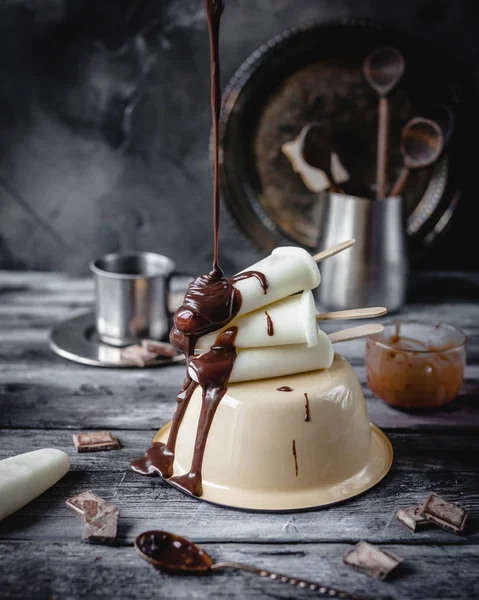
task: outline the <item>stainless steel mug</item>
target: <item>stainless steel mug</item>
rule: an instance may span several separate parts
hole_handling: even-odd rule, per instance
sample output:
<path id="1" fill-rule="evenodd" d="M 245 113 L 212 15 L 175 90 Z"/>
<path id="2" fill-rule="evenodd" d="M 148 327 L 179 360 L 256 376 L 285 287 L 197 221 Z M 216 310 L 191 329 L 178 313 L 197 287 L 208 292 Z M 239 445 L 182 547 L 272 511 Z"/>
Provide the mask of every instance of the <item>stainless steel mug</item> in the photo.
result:
<path id="1" fill-rule="evenodd" d="M 351 248 L 324 261 L 320 266 L 321 282 L 315 293 L 317 302 L 322 310 L 339 310 L 373 306 L 385 306 L 389 312 L 399 311 L 406 300 L 409 265 L 407 253 L 405 219 L 402 197 L 390 197 L 383 200 L 375 200 L 342 194 L 330 193 L 325 208 L 324 227 L 321 238 L 321 247 L 326 248 L 346 240 L 354 238 L 356 243 Z"/>
<path id="2" fill-rule="evenodd" d="M 90 268 L 94 276 L 96 299 L 96 327 L 98 335 L 103 342 L 115 346 L 123 346 L 137 342 L 145 338 L 160 340 L 169 332 L 172 324 L 172 317 L 168 304 L 171 278 L 175 275 L 182 275 L 175 271 L 175 264 L 169 257 L 149 252 L 132 252 L 123 254 L 109 254 L 90 262 Z"/>

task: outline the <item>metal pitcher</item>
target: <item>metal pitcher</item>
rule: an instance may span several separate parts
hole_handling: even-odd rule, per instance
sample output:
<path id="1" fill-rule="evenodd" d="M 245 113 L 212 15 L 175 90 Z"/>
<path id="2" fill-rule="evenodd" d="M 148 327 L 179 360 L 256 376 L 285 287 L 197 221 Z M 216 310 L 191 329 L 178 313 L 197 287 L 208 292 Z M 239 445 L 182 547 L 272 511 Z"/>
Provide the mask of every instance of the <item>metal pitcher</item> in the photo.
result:
<path id="1" fill-rule="evenodd" d="M 321 238 L 321 247 L 326 248 L 348 239 L 355 238 L 355 244 L 349 249 L 324 261 L 320 266 L 321 276 L 321 283 L 315 291 L 317 304 L 321 310 L 330 311 L 372 306 L 385 306 L 389 312 L 399 311 L 405 302 L 406 298 L 409 269 L 406 240 L 405 216 L 402 196 L 390 197 L 383 200 L 375 200 L 343 194 L 330 193 L 326 201 L 324 226 Z"/>

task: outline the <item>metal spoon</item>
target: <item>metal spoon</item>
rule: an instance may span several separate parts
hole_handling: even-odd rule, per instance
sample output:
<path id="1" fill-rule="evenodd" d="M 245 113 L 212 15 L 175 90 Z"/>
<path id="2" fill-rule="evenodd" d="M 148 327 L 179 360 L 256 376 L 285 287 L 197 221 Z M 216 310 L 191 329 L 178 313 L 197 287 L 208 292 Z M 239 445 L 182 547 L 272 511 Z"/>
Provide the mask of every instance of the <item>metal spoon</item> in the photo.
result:
<path id="1" fill-rule="evenodd" d="M 217 570 L 228 568 L 246 571 L 267 578 L 317 592 L 321 595 L 336 598 L 352 600 L 360 600 L 359 597 L 342 591 L 333 589 L 316 582 L 295 578 L 244 564 L 233 562 L 222 562 L 214 563 L 209 555 L 195 544 L 187 539 L 165 531 L 153 530 L 144 532 L 137 537 L 135 543 L 135 549 L 142 558 L 160 570 L 176 574 L 198 574 L 211 573 Z"/>
<path id="2" fill-rule="evenodd" d="M 390 192 L 390 196 L 396 196 L 401 194 L 407 181 L 411 169 L 420 168 L 431 165 L 438 158 L 442 151 L 444 146 L 444 137 L 440 126 L 433 120 L 420 117 L 417 117 L 410 120 L 403 128 L 401 135 L 401 151 L 403 156 L 404 166 L 399 175 Z"/>
<path id="3" fill-rule="evenodd" d="M 363 64 L 363 73 L 370 86 L 374 89 L 379 96 L 378 138 L 377 143 L 376 199 L 382 199 L 386 197 L 389 136 L 389 102 L 387 96 L 396 86 L 404 73 L 405 63 L 403 56 L 397 49 L 390 47 L 384 47 L 373 51 L 365 60 Z"/>
<path id="4" fill-rule="evenodd" d="M 300 135 L 300 144 L 303 160 L 313 167 L 322 170 L 327 178 L 330 190 L 336 193 L 341 193 L 342 189 L 335 180 L 332 172 L 331 163 L 331 156 L 332 152 L 330 132 L 327 126 L 320 123 L 312 123 L 305 126 Z"/>

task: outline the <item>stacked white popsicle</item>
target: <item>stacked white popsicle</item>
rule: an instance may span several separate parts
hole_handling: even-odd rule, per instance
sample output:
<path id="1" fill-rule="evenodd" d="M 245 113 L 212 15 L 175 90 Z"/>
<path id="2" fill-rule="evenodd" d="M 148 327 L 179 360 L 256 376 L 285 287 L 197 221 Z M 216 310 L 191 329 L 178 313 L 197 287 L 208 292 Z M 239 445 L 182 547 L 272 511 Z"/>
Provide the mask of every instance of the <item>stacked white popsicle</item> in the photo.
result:
<path id="1" fill-rule="evenodd" d="M 201 337 L 197 344 L 197 353 L 205 352 L 214 346 L 219 333 L 234 326 L 238 328 L 236 339 L 237 355 L 229 381 L 232 383 L 287 375 L 331 367 L 334 356 L 333 343 L 376 333 L 382 330 L 382 326 L 374 324 L 351 328 L 328 336 L 318 327 L 318 320 L 360 318 L 378 316 L 386 312 L 385 308 L 379 307 L 321 314 L 317 311 L 312 290 L 320 284 L 320 272 L 317 263 L 353 245 L 354 240 L 350 240 L 312 257 L 305 249 L 297 247 L 278 247 L 267 257 L 242 272 L 256 271 L 264 274 L 268 283 L 266 294 L 259 281 L 253 277 L 240 280 L 233 285 L 241 293 L 242 304 L 238 315 L 224 328 Z M 196 380 L 195 367 L 190 365 L 190 376 Z"/>

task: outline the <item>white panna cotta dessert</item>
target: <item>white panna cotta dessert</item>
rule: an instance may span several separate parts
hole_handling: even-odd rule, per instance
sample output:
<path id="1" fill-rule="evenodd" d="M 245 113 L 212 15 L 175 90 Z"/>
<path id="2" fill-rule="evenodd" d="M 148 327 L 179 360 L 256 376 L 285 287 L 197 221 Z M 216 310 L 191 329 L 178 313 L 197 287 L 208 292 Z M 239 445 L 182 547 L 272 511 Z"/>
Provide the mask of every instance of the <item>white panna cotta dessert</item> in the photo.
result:
<path id="1" fill-rule="evenodd" d="M 156 434 L 150 449 L 129 464 L 135 472 L 147 476 L 158 474 L 175 488 L 201 499 L 227 506 L 252 510 L 291 511 L 319 507 L 349 498 L 370 488 L 388 472 L 392 457 L 390 445 L 381 432 L 370 425 L 361 386 L 350 364 L 333 351 L 333 343 L 379 332 L 379 327 L 352 328 L 326 335 L 317 324 L 324 318 L 362 318 L 373 315 L 358 311 L 353 315 L 318 315 L 311 292 L 322 282 L 318 263 L 352 246 L 355 240 L 346 240 L 313 256 L 306 249 L 295 246 L 278 247 L 257 263 L 231 277 L 226 277 L 219 264 L 220 169 L 220 97 L 218 38 L 223 3 L 211 2 L 208 6 L 210 41 L 214 158 L 213 229 L 213 261 L 211 271 L 190 282 L 181 306 L 175 312 L 170 341 L 186 358 L 185 379 L 177 397 L 171 422 Z"/>
<path id="2" fill-rule="evenodd" d="M 203 499 L 234 507 L 261 510 L 293 510 L 325 505 L 344 500 L 369 488 L 385 475 L 390 466 L 390 452 L 382 452 L 380 447 L 387 442 L 380 431 L 371 427 L 361 386 L 349 362 L 336 353 L 331 367 L 327 369 L 230 385 L 217 410 L 208 435 L 203 462 Z M 179 429 L 175 453 L 174 476 L 188 473 L 192 461 L 202 399 L 202 388 L 196 388 Z M 165 442 L 168 432 L 168 426 L 157 434 L 155 441 Z"/>
<path id="3" fill-rule="evenodd" d="M 160 467 L 159 472 L 174 485 L 205 500 L 228 506 L 253 510 L 299 510 L 332 504 L 359 494 L 376 484 L 389 470 L 392 456 L 391 447 L 382 432 L 370 424 L 361 385 L 350 363 L 333 350 L 333 342 L 342 338 L 335 333 L 330 338 L 317 326 L 320 319 L 311 290 L 320 280 L 318 267 L 305 250 L 282 248 L 244 272 L 264 274 L 268 286 L 265 293 L 260 277 L 249 277 L 242 281 L 242 298 L 254 309 L 244 313 L 240 310 L 235 318 L 217 330 L 199 337 L 187 366 L 187 375 L 195 387 L 180 418 L 175 414 L 173 435 L 170 424 L 158 432 L 153 441 L 166 446 L 173 456 L 169 474 Z M 229 364 L 222 394 L 205 429 L 209 403 L 205 398 L 221 389 L 216 380 L 212 386 L 206 374 L 201 360 L 207 356 L 206 365 L 226 360 Z M 276 262 L 278 256 L 286 257 L 302 276 L 295 278 L 293 268 L 286 279 Z M 201 488 L 188 485 L 194 479 L 198 483 L 198 465 L 201 465 Z"/>

